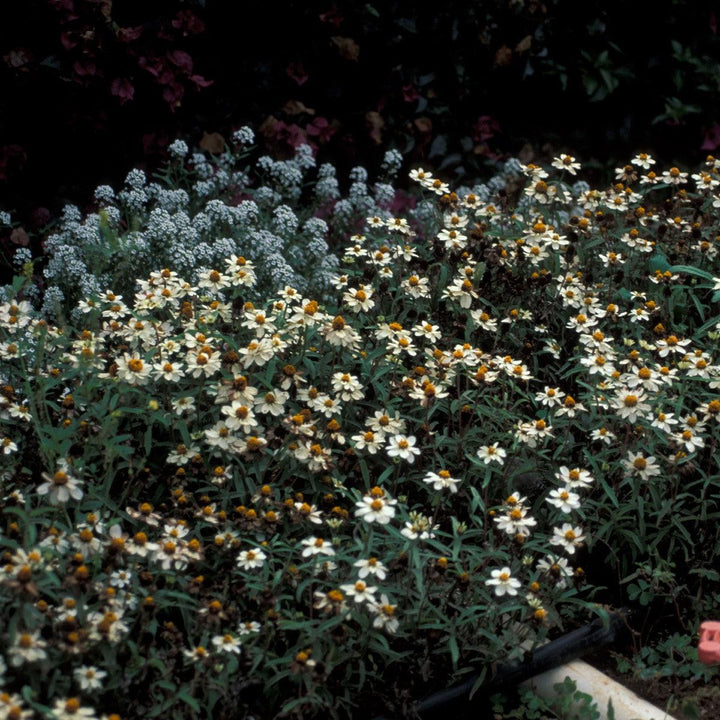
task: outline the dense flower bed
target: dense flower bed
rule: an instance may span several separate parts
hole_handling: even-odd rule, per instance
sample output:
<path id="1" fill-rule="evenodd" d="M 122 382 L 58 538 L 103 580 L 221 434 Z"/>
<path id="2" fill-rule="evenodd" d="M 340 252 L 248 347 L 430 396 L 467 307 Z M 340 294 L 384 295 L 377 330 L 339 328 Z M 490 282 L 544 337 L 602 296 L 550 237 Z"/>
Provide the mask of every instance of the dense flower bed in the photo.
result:
<path id="1" fill-rule="evenodd" d="M 533 643 L 605 609 L 594 602 L 604 563 L 630 591 L 661 598 L 692 623 L 720 606 L 715 558 L 720 550 L 717 448 L 720 416 L 718 244 L 718 162 L 712 158 L 692 177 L 676 168 L 654 172 L 654 159 L 641 153 L 617 172 L 617 184 L 602 192 L 575 181 L 580 163 L 563 154 L 548 167 L 511 165 L 526 180 L 515 195 L 486 187 L 453 189 L 420 167 L 409 173 L 426 195 L 407 216 L 390 210 L 396 195 L 385 189 L 382 202 L 356 187 L 367 180 L 358 169 L 346 204 L 336 196 L 302 220 L 281 199 L 288 189 L 300 209 L 304 195 L 298 175 L 313 159 L 303 151 L 288 165 L 261 160 L 272 182 L 208 207 L 206 188 L 224 186 L 240 148 L 216 165 L 192 160 L 201 176 L 189 192 L 150 186 L 135 172 L 119 196 L 101 188 L 99 213 L 85 219 L 69 209 L 61 232 L 49 241 L 46 294 L 32 288 L 32 257 L 0 303 L 4 571 L 0 584 L 3 710 L 8 717 L 345 717 L 371 713 L 410 715 L 414 700 L 494 661 L 521 658 L 520 640 Z M 170 186 L 187 153 L 176 144 L 178 163 L 163 176 Z"/>

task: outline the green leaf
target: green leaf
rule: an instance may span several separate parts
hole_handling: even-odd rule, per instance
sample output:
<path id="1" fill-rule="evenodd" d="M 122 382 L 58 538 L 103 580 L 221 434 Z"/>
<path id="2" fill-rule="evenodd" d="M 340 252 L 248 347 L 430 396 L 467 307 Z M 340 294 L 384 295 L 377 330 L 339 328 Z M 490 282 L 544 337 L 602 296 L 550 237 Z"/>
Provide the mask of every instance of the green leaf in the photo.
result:
<path id="1" fill-rule="evenodd" d="M 620 504 L 616 495 L 614 491 L 603 477 L 600 475 L 599 480 L 606 494 L 610 499 L 613 504 L 616 508 L 620 508 Z"/>
<path id="2" fill-rule="evenodd" d="M 670 265 L 666 255 L 661 252 L 657 252 L 651 256 L 648 262 L 648 269 L 652 274 L 658 270 L 664 272 L 670 268 Z"/>
<path id="3" fill-rule="evenodd" d="M 715 280 L 714 276 L 709 272 L 693 266 L 683 265 L 674 265 L 666 268 L 668 270 L 672 273 L 682 273 L 696 276 L 712 282 Z"/>
<path id="4" fill-rule="evenodd" d="M 168 680 L 163 679 L 159 679 L 153 683 L 153 687 L 158 687 L 173 693 L 177 692 L 177 686 L 172 682 Z"/>
<path id="5" fill-rule="evenodd" d="M 448 639 L 448 646 L 452 662 L 453 668 L 456 668 L 458 663 L 459 657 L 459 650 L 457 640 L 454 635 L 450 635 Z"/>
<path id="6" fill-rule="evenodd" d="M 706 322 L 700 327 L 696 330 L 692 337 L 696 340 L 702 337 L 710 330 L 720 323 L 720 315 L 717 315 Z"/>
<path id="7" fill-rule="evenodd" d="M 199 704 L 196 699 L 189 695 L 187 690 L 184 689 L 177 693 L 177 698 L 181 700 L 191 707 L 194 712 L 198 715 L 200 714 L 200 708 Z"/>

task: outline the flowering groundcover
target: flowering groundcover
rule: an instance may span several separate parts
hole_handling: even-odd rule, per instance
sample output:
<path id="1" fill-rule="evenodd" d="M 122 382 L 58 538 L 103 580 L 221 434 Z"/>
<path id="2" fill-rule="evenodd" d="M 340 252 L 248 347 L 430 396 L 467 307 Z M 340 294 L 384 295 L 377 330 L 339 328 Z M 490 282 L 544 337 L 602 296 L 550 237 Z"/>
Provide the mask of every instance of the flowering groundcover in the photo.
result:
<path id="1" fill-rule="evenodd" d="M 486 187 L 453 189 L 421 168 L 410 172 L 426 196 L 404 217 L 391 210 L 396 199 L 386 184 L 341 200 L 338 190 L 309 191 L 292 165 L 261 159 L 268 183 L 253 185 L 229 166 L 245 151 L 229 152 L 216 164 L 190 157 L 181 143 L 160 187 L 133 173 L 123 195 L 102 188 L 98 213 L 84 220 L 70 209 L 60 233 L 50 240 L 45 276 L 57 289 L 39 296 L 29 258 L 0 305 L 2 514 L 1 717 L 92 718 L 356 717 L 371 712 L 411 717 L 413 701 L 496 661 L 522 658 L 521 641 L 535 642 L 606 610 L 594 601 L 599 590 L 593 569 L 605 563 L 621 584 L 665 598 L 680 622 L 695 623 L 720 607 L 717 570 L 720 487 L 716 454 L 720 417 L 718 225 L 718 162 L 712 158 L 692 177 L 676 168 L 655 172 L 653 158 L 640 154 L 617 172 L 617 184 L 602 192 L 576 181 L 580 163 L 562 154 L 547 168 L 515 165 L 527 182 L 517 199 Z M 307 192 L 314 198 L 310 229 L 318 248 L 294 241 Z M 300 171 L 313 169 L 312 155 L 300 150 Z M 367 176 L 357 169 L 353 183 L 365 186 Z M 343 242 L 330 236 L 345 222 Z M 194 186 L 178 187 L 194 171 Z M 321 167 L 317 183 L 333 175 Z"/>

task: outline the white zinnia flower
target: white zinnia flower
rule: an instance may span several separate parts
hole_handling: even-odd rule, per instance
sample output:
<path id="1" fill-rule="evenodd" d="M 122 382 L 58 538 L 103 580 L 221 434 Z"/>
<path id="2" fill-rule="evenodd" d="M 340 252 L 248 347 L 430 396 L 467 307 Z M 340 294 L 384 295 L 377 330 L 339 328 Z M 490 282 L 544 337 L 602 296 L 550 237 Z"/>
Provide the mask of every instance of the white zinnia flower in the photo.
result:
<path id="1" fill-rule="evenodd" d="M 335 555 L 335 550 L 334 550 L 331 542 L 314 536 L 305 539 L 300 543 L 305 546 L 302 552 L 302 557 L 308 557 L 321 554 L 331 556 Z"/>
<path id="2" fill-rule="evenodd" d="M 348 597 L 352 597 L 356 603 L 360 603 L 364 602 L 375 603 L 375 598 L 374 594 L 377 590 L 377 587 L 373 586 L 368 586 L 363 580 L 358 580 L 356 583 L 352 584 L 341 585 L 340 587 Z"/>
<path id="3" fill-rule="evenodd" d="M 390 604 L 387 594 L 382 594 L 380 603 L 371 603 L 369 607 L 372 612 L 377 613 L 373 623 L 373 627 L 384 629 L 391 634 L 395 632 L 399 626 L 399 621 L 395 615 L 396 605 Z"/>
<path id="4" fill-rule="evenodd" d="M 511 576 L 511 572 L 509 567 L 504 567 L 500 569 L 495 569 L 491 571 L 491 578 L 484 583 L 489 586 L 494 586 L 494 591 L 496 596 L 500 597 L 506 594 L 513 596 L 518 594 L 517 589 L 521 586 L 521 582 Z"/>
<path id="5" fill-rule="evenodd" d="M 397 457 L 406 460 L 410 463 L 414 462 L 414 456 L 421 453 L 420 449 L 415 447 L 416 441 L 415 436 L 408 436 L 399 434 L 389 438 L 388 443 L 387 452 L 390 457 Z"/>
<path id="6" fill-rule="evenodd" d="M 93 690 L 97 690 L 102 689 L 102 681 L 108 673 L 93 666 L 87 666 L 83 665 L 72 672 L 82 691 Z"/>
<path id="7" fill-rule="evenodd" d="M 481 446 L 477 452 L 477 456 L 487 465 L 494 461 L 501 465 L 504 464 L 504 460 L 508 453 L 503 448 L 499 447 L 497 443 L 492 443 L 494 444 Z"/>
<path id="8" fill-rule="evenodd" d="M 387 569 L 385 565 L 374 557 L 371 557 L 367 559 L 361 559 L 355 562 L 352 566 L 360 568 L 358 574 L 361 579 L 363 579 L 369 575 L 375 575 L 380 582 L 385 579 L 387 575 Z"/>
<path id="9" fill-rule="evenodd" d="M 74 500 L 80 500 L 83 496 L 83 492 L 79 487 L 82 481 L 76 478 L 70 474 L 70 467 L 67 460 L 60 460 L 58 470 L 51 476 L 46 472 L 41 473 L 41 477 L 47 481 L 36 488 L 36 492 L 41 495 L 48 495 L 49 502 L 54 505 L 66 503 L 71 498 Z"/>
<path id="10" fill-rule="evenodd" d="M 240 552 L 240 553 L 236 561 L 239 567 L 246 570 L 263 567 L 262 566 L 267 556 L 265 554 L 260 548 L 254 548 L 256 549 Z"/>
<path id="11" fill-rule="evenodd" d="M 236 654 L 240 653 L 241 648 L 240 639 L 230 634 L 213 636 L 212 640 L 212 644 L 220 651 Z"/>
<path id="12" fill-rule="evenodd" d="M 355 512 L 355 516 L 361 518 L 369 523 L 376 522 L 380 524 L 388 524 L 395 514 L 395 508 L 396 500 L 388 498 L 384 498 L 385 492 L 381 489 L 376 487 L 372 489 L 370 493 L 362 498 L 362 500 L 356 503 L 357 510 Z"/>
<path id="13" fill-rule="evenodd" d="M 578 494 L 571 491 L 570 488 L 565 488 L 561 489 L 555 489 L 551 491 L 546 501 L 559 509 L 562 513 L 569 513 L 580 507 L 580 499 Z"/>
<path id="14" fill-rule="evenodd" d="M 550 540 L 551 544 L 562 546 L 569 554 L 574 554 L 576 547 L 582 546 L 582 542 L 585 538 L 581 526 L 574 527 L 569 523 L 565 523 L 559 528 L 557 527 L 553 528 L 553 536 Z"/>
<path id="15" fill-rule="evenodd" d="M 424 482 L 432 485 L 434 490 L 438 490 L 449 489 L 453 493 L 457 493 L 457 486 L 461 481 L 461 479 L 451 477 L 449 471 L 443 469 L 437 473 L 430 471 L 425 475 Z"/>

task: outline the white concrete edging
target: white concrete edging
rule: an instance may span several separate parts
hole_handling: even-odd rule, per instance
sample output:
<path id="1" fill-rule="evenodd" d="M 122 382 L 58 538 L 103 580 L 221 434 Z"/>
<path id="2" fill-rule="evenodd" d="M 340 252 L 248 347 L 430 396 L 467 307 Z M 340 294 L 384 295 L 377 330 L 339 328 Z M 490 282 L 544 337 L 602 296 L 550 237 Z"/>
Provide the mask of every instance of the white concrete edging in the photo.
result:
<path id="1" fill-rule="evenodd" d="M 675 720 L 672 716 L 643 699 L 624 686 L 582 660 L 575 660 L 557 668 L 549 670 L 525 681 L 521 685 L 529 687 L 539 696 L 548 701 L 557 696 L 554 685 L 563 682 L 567 676 L 575 682 L 578 690 L 591 696 L 596 703 L 602 720 L 608 720 L 608 708 L 611 700 L 615 720 Z"/>

